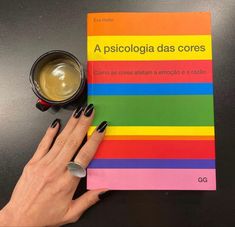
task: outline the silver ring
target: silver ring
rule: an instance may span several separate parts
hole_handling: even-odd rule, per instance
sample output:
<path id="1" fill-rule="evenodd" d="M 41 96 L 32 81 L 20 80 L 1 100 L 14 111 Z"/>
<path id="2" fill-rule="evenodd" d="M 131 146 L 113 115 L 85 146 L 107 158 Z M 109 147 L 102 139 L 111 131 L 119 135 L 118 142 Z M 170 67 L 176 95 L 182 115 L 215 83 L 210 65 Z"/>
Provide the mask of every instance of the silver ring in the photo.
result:
<path id="1" fill-rule="evenodd" d="M 77 177 L 82 178 L 86 176 L 86 170 L 80 163 L 76 162 L 69 162 L 67 165 L 67 169 L 69 170 L 72 175 Z"/>

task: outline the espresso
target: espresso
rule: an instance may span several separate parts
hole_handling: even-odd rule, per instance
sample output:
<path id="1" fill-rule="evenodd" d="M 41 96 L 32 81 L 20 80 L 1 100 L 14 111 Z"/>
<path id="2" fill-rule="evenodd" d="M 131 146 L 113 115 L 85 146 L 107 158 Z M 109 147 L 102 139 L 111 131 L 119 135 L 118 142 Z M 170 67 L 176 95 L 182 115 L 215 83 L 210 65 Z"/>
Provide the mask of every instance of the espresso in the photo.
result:
<path id="1" fill-rule="evenodd" d="M 36 81 L 38 91 L 40 92 L 42 96 L 50 100 L 57 101 L 62 101 L 67 99 L 74 95 L 79 88 L 81 84 L 81 72 L 79 66 L 73 61 L 69 59 L 57 59 L 49 62 L 44 65 L 37 74 Z"/>

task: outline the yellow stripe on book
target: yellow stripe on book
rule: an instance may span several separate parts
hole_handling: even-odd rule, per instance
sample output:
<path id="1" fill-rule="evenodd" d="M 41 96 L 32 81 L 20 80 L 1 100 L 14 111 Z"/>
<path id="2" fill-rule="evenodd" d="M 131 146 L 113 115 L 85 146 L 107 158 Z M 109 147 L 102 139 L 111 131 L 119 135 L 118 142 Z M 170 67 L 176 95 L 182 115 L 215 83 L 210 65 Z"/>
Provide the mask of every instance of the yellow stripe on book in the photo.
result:
<path id="1" fill-rule="evenodd" d="M 214 136 L 214 126 L 108 126 L 106 130 L 106 135 L 109 136 L 130 136 L 128 135 L 137 136 L 142 135 L 142 136 L 146 135 L 153 136 Z M 91 126 L 88 131 L 88 136 L 92 134 L 92 133 L 95 129 L 95 126 Z"/>
<path id="2" fill-rule="evenodd" d="M 212 60 L 211 39 L 211 35 L 179 35 L 173 36 L 169 35 L 167 36 L 88 36 L 88 61 L 115 60 L 142 60 L 140 61 L 149 60 Z"/>

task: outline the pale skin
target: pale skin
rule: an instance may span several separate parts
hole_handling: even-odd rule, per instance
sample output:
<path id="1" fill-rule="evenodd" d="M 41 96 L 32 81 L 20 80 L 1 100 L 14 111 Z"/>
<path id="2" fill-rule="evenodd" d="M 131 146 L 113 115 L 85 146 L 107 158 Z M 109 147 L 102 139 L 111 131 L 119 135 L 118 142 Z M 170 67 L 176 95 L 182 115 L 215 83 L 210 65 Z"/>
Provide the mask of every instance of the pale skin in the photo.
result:
<path id="1" fill-rule="evenodd" d="M 83 111 L 78 119 L 72 116 L 60 134 L 56 137 L 60 125 L 58 122 L 54 128 L 50 126 L 47 130 L 36 151 L 31 160 L 27 163 L 19 180 L 16 185 L 9 202 L 0 212 L 0 226 L 60 226 L 69 223 L 76 222 L 87 209 L 99 201 L 99 195 L 108 191 L 104 189 L 91 190 L 85 193 L 77 199 L 72 199 L 80 180 L 79 178 L 72 175 L 67 169 L 67 164 L 76 153 L 82 142 L 85 136 L 94 116 L 94 110 L 89 117 L 85 116 Z M 105 132 L 99 132 L 95 130 L 92 135 L 76 155 L 75 160 L 86 167 L 92 159 L 98 147 L 104 136 Z M 55 143 L 52 142 L 56 138 Z"/>

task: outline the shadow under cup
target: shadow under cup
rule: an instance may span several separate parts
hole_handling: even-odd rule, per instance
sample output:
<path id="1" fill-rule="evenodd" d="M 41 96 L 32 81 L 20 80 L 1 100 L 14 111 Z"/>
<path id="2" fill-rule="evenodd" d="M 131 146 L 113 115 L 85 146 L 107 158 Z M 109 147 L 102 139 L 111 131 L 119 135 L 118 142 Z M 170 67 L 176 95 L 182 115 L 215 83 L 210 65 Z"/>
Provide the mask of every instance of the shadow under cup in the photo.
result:
<path id="1" fill-rule="evenodd" d="M 64 51 L 51 51 L 39 57 L 33 65 L 30 74 L 30 81 L 34 92 L 39 99 L 36 105 L 36 107 L 42 111 L 46 110 L 50 107 L 54 105 L 63 105 L 73 101 L 81 94 L 84 88 L 85 82 L 84 76 L 83 69 L 80 63 L 76 57 L 69 53 Z"/>

